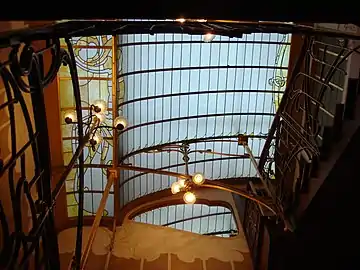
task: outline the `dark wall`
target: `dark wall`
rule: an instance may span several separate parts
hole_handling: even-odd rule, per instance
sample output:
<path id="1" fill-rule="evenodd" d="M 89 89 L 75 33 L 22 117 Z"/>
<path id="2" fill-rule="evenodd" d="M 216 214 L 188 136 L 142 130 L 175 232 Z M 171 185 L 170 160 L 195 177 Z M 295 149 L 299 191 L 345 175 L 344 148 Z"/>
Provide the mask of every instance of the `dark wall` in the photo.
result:
<path id="1" fill-rule="evenodd" d="M 360 238 L 358 222 L 359 207 L 360 167 L 360 129 L 358 129 L 350 141 L 344 152 L 339 159 L 315 197 L 311 203 L 305 215 L 298 225 L 298 228 L 295 234 L 295 239 L 289 241 L 283 245 L 284 254 L 283 258 L 279 258 L 286 269 L 359 269 L 360 250 L 359 241 Z"/>

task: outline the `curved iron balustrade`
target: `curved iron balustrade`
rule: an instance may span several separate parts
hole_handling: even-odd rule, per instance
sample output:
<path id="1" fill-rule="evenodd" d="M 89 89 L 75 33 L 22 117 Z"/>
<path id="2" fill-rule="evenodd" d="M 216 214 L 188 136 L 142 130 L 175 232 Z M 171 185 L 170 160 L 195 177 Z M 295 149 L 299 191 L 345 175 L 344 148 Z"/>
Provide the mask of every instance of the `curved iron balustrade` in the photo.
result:
<path id="1" fill-rule="evenodd" d="M 331 88 L 330 80 L 344 59 L 358 49 L 347 51 L 342 57 L 338 56 L 321 80 L 312 78 L 309 61 L 314 40 L 307 36 L 324 35 L 358 39 L 357 35 L 319 30 L 304 26 L 274 23 L 256 23 L 192 22 L 181 23 L 175 22 L 76 21 L 52 25 L 41 29 L 28 29 L 0 34 L 0 48 L 11 47 L 8 60 L 0 64 L 0 75 L 5 87 L 7 102 L 0 105 L 0 110 L 8 110 L 10 121 L 11 145 L 11 158 L 4 162 L 0 170 L 0 176 L 8 177 L 14 224 L 13 231 L 0 201 L 0 218 L 3 243 L 0 252 L 0 266 L 9 269 L 28 269 L 32 258 L 36 270 L 43 266 L 47 269 L 59 269 L 59 258 L 53 212 L 57 197 L 63 186 L 67 176 L 76 163 L 79 169 L 79 208 L 75 257 L 73 268 L 79 269 L 82 250 L 82 225 L 84 193 L 84 159 L 82 151 L 90 135 L 83 133 L 79 85 L 74 55 L 70 41 L 67 39 L 68 52 L 60 47 L 59 37 L 86 36 L 102 34 L 147 33 L 177 33 L 204 34 L 210 31 L 215 34 L 231 36 L 240 36 L 244 33 L 261 32 L 298 33 L 307 35 L 306 40 L 275 117 L 261 157 L 259 168 L 268 181 L 276 200 L 275 204 L 287 209 L 292 209 L 282 185 L 298 153 L 304 151 L 311 157 L 319 155 L 319 148 L 314 139 L 319 133 L 319 125 L 316 121 L 321 106 L 324 93 Z M 51 187 L 51 176 L 49 144 L 43 91 L 55 78 L 61 64 L 69 65 L 76 104 L 78 124 L 78 147 L 69 164 L 55 187 Z M 16 143 L 16 134 L 14 106 L 21 106 L 22 113 L 26 123 L 29 140 L 20 150 Z M 24 194 L 31 210 L 32 228 L 27 232 L 22 223 L 22 210 L 21 205 L 22 193 Z M 27 179 L 26 170 L 25 153 L 26 149 L 31 149 L 35 173 L 33 179 Z M 23 99 L 26 94 L 31 96 L 36 130 L 33 129 L 29 114 L 29 109 Z M 298 111 L 300 103 L 305 106 L 305 124 L 290 116 Z M 52 58 L 50 68 L 46 71 L 42 55 L 47 51 L 51 51 Z M 309 91 L 310 81 L 322 84 L 316 98 Z M 41 50 L 35 50 L 30 42 L 35 40 L 47 41 Z M 15 175 L 15 168 L 18 160 L 20 164 L 20 176 Z M 249 201 L 253 208 L 249 214 L 259 211 L 257 205 Z M 269 158 L 269 153 L 272 148 L 275 152 L 275 158 Z M 34 201 L 32 195 L 34 191 L 39 199 Z M 315 105 L 311 111 L 307 110 L 314 101 Z M 301 70 L 301 65 L 305 63 L 305 70 Z M 275 172 L 270 165 L 275 163 Z"/>
<path id="2" fill-rule="evenodd" d="M 296 64 L 273 122 L 260 158 L 259 167 L 270 186 L 275 202 L 282 210 L 288 218 L 292 219 L 295 224 L 294 214 L 297 210 L 302 183 L 298 181 L 295 175 L 297 168 L 303 168 L 307 164 L 314 167 L 319 160 L 322 148 L 322 143 L 327 128 L 333 129 L 334 127 L 325 122 L 324 118 L 327 117 L 334 121 L 336 100 L 332 95 L 338 91 L 342 96 L 342 102 L 338 97 L 338 102 L 343 105 L 346 83 L 344 82 L 343 89 L 334 83 L 336 72 L 346 79 L 347 71 L 343 67 L 349 56 L 354 53 L 360 54 L 359 47 L 349 48 L 346 39 L 338 39 L 338 45 L 330 44 L 323 42 L 316 36 L 305 36 L 303 45 Z M 322 51 L 323 59 L 328 49 L 333 55 L 330 63 L 318 58 L 318 54 L 313 51 Z M 300 177 L 309 178 L 310 174 Z M 336 50 L 335 54 L 330 50 Z"/>
<path id="3" fill-rule="evenodd" d="M 47 38 L 43 47 L 37 49 L 29 42 L 12 46 L 7 61 L 0 63 L 0 76 L 4 85 L 7 102 L 1 104 L 0 110 L 8 110 L 10 125 L 10 159 L 4 160 L 0 170 L 0 178 L 8 180 L 12 209 L 13 221 L 0 201 L 0 219 L 1 223 L 2 247 L 0 254 L 0 266 L 9 269 L 29 269 L 31 261 L 35 270 L 44 267 L 48 269 L 60 269 L 60 265 L 57 242 L 57 234 L 55 230 L 53 209 L 58 195 L 71 168 L 77 161 L 79 166 L 80 179 L 83 179 L 83 162 L 82 147 L 87 135 L 83 135 L 81 120 L 78 124 L 79 147 L 71 163 L 55 187 L 51 187 L 51 171 L 49 143 L 44 98 L 44 92 L 49 84 L 53 82 L 56 77 L 61 64 L 68 65 L 71 72 L 78 119 L 81 119 L 80 100 L 80 95 L 76 67 L 71 45 L 68 41 L 68 52 L 60 47 L 59 39 L 53 38 Z M 19 149 L 16 139 L 24 134 L 16 134 L 16 121 L 18 117 L 14 112 L 15 106 L 20 106 L 26 126 L 29 141 Z M 25 198 L 30 208 L 32 225 L 30 229 L 24 227 L 23 218 L 25 214 L 21 204 Z M 34 167 L 34 176 L 30 180 L 27 175 L 25 153 L 27 149 L 31 151 Z M 51 52 L 51 64 L 48 70 L 45 69 L 44 56 L 46 52 Z M 28 107 L 24 98 L 25 94 L 30 96 L 32 108 Z M 78 243 L 81 247 L 81 222 L 79 222 Z M 31 109 L 34 116 L 35 128 L 33 128 L 30 116 Z M 79 207 L 79 216 L 82 216 L 82 207 Z M 20 169 L 16 166 L 20 161 Z M 13 228 L 9 225 L 13 222 Z M 19 176 L 16 171 L 20 171 Z"/>

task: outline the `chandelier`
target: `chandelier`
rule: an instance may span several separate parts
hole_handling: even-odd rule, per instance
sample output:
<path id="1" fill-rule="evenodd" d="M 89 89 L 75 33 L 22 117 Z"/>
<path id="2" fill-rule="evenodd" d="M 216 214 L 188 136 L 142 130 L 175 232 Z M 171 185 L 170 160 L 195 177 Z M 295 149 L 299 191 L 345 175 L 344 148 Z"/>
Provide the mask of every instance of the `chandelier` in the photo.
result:
<path id="1" fill-rule="evenodd" d="M 89 107 L 88 115 L 83 117 L 82 123 L 85 128 L 85 134 L 89 134 L 89 146 L 95 151 L 95 147 L 101 143 L 103 139 L 102 131 L 110 129 L 115 130 L 121 131 L 125 129 L 128 125 L 126 118 L 123 116 L 117 116 L 113 121 L 113 125 L 111 126 L 106 124 L 107 103 L 103 100 L 99 99 L 94 101 Z M 77 115 L 75 110 L 67 110 L 64 115 L 64 120 L 67 125 L 79 123 L 77 121 Z"/>

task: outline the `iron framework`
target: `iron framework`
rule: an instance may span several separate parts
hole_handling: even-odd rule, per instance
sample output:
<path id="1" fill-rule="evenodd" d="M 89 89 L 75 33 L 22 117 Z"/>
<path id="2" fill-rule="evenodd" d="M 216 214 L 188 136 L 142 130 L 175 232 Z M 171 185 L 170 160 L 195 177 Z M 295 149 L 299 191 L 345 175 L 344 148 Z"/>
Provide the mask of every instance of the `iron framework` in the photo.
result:
<path id="1" fill-rule="evenodd" d="M 340 70 L 341 63 L 352 53 L 357 52 L 357 48 L 349 51 L 342 45 L 335 61 L 330 65 L 324 75 L 317 79 L 312 76 L 309 60 L 313 58 L 314 36 L 328 36 L 359 39 L 354 35 L 315 29 L 311 27 L 292 24 L 270 23 L 260 23 L 192 22 L 155 21 L 141 22 L 115 21 L 75 21 L 60 23 L 36 29 L 28 29 L 11 32 L 1 33 L 0 40 L 0 48 L 10 48 L 8 59 L 0 64 L 0 75 L 5 88 L 6 102 L 0 105 L 0 110 L 7 110 L 10 121 L 10 159 L 5 160 L 0 172 L 1 180 L 8 180 L 12 214 L 0 204 L 0 215 L 2 242 L 0 253 L 0 266 L 9 269 L 28 269 L 31 262 L 37 270 L 41 266 L 47 269 L 60 269 L 59 258 L 53 212 L 57 197 L 61 191 L 66 178 L 70 171 L 76 164 L 79 170 L 79 207 L 75 258 L 73 267 L 79 270 L 82 249 L 84 162 L 83 149 L 90 136 L 83 133 L 82 116 L 78 77 L 70 37 L 109 34 L 113 35 L 135 33 L 175 33 L 204 34 L 209 32 L 232 37 L 240 37 L 243 33 L 266 32 L 305 34 L 304 45 L 283 97 L 279 110 L 276 114 L 260 160 L 260 169 L 272 187 L 277 199 L 276 204 L 291 211 L 293 202 L 289 195 L 289 189 L 284 188 L 285 180 L 289 178 L 289 173 L 293 170 L 291 166 L 301 151 L 305 151 L 308 156 L 314 157 L 319 155 L 319 147 L 315 140 L 321 130 L 317 119 L 321 110 L 323 97 L 332 87 L 330 83 L 335 72 Z M 61 64 L 67 65 L 70 69 L 76 105 L 78 124 L 78 147 L 73 157 L 55 186 L 51 186 L 51 172 L 48 133 L 44 100 L 44 92 L 49 84 L 55 79 Z M 22 146 L 17 145 L 16 140 L 20 135 L 16 130 L 15 106 L 20 106 L 22 115 L 25 120 L 29 141 Z M 29 231 L 24 225 L 22 219 L 24 213 L 21 202 L 26 199 L 30 207 L 32 224 Z M 31 152 L 31 157 L 34 163 L 34 176 L 28 180 L 25 153 L 28 148 Z M 51 51 L 51 64 L 49 69 L 45 68 L 43 58 L 46 51 Z M 45 45 L 40 49 L 35 49 L 31 41 L 43 40 Z M 60 46 L 59 38 L 66 38 L 68 52 Z M 315 96 L 310 91 L 311 84 L 321 85 Z M 301 108 L 305 109 L 300 120 L 293 118 L 292 113 L 297 114 Z M 31 96 L 32 109 L 24 100 L 25 95 Z M 34 116 L 34 129 L 30 117 L 30 109 Z M 275 151 L 275 158 L 269 158 L 270 151 Z M 268 165 L 275 163 L 275 171 Z M 258 207 L 254 207 L 252 211 L 258 211 Z M 305 63 L 305 70 L 300 69 Z"/>

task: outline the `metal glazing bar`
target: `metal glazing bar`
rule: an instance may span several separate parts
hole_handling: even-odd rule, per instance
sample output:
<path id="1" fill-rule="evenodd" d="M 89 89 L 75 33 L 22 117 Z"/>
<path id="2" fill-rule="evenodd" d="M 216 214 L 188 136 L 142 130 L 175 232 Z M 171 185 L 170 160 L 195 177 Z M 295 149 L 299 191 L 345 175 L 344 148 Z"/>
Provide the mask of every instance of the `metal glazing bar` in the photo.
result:
<path id="1" fill-rule="evenodd" d="M 234 135 L 220 136 L 212 136 L 200 138 L 192 139 L 187 139 L 169 142 L 139 149 L 132 152 L 128 153 L 122 157 L 119 161 L 119 163 L 121 163 L 125 160 L 132 156 L 145 152 L 148 152 L 152 150 L 170 145 L 177 143 L 183 143 L 192 144 L 210 141 L 212 141 L 216 139 L 226 139 L 237 138 L 238 134 Z M 265 139 L 269 136 L 265 135 L 254 135 L 250 136 L 247 137 L 251 138 Z"/>
<path id="2" fill-rule="evenodd" d="M 188 164 L 189 165 L 195 164 L 208 162 L 212 162 L 224 160 L 235 160 L 241 158 L 248 158 L 244 156 L 245 157 L 232 157 L 218 158 L 214 158 L 210 159 L 202 160 L 189 161 Z M 126 183 L 138 177 L 148 174 L 146 171 L 145 173 L 141 173 L 128 178 L 124 181 L 120 183 L 120 188 Z M 178 163 L 180 164 L 175 164 L 155 169 L 158 170 L 164 170 L 177 167 L 183 166 L 186 164 L 182 163 Z M 259 158 L 261 157 L 257 157 L 255 158 Z"/>
<path id="3" fill-rule="evenodd" d="M 90 45 L 73 45 L 74 50 L 75 49 L 79 48 L 80 49 L 112 49 L 112 46 L 106 46 Z M 61 45 L 61 48 L 67 48 L 67 46 L 65 45 Z"/>
<path id="4" fill-rule="evenodd" d="M 125 73 L 121 73 L 117 75 L 117 78 L 120 78 L 132 75 L 148 73 L 163 72 L 171 71 L 192 70 L 197 70 L 216 69 L 235 69 L 239 68 L 244 69 L 265 69 L 286 70 L 289 68 L 285 66 L 284 67 L 274 66 L 261 66 L 241 65 L 233 65 L 235 66 L 226 65 L 222 66 L 220 65 L 218 66 L 197 66 L 179 67 L 165 68 L 157 69 L 141 70 L 133 71 Z"/>
<path id="5" fill-rule="evenodd" d="M 118 41 L 118 35 L 112 35 L 112 112 L 113 122 L 119 114 L 118 109 L 118 95 L 117 97 L 118 89 L 118 81 L 115 75 L 117 74 L 118 68 L 118 50 L 117 46 L 119 42 Z M 119 206 L 120 208 L 120 197 L 119 180 L 120 174 L 117 174 L 114 183 L 114 203 L 113 207 L 115 215 L 114 216 L 114 226 L 116 226 L 116 214 L 120 211 Z M 112 165 L 112 169 L 117 170 L 118 159 L 119 155 L 118 151 L 119 141 L 118 130 L 113 128 L 113 151 L 112 158 L 113 156 Z M 107 260 L 107 265 L 109 264 L 110 256 L 109 252 Z M 112 238 L 114 238 L 115 231 L 116 227 L 113 227 L 113 234 Z M 105 266 L 105 270 L 106 268 L 109 266 Z"/>
<path id="6" fill-rule="evenodd" d="M 198 115 L 183 117 L 177 117 L 175 118 L 158 120 L 140 124 L 131 126 L 124 130 L 119 133 L 122 134 L 131 130 L 145 126 L 160 124 L 160 123 L 178 121 L 190 119 L 206 118 L 213 117 L 220 117 L 233 116 L 250 115 L 269 116 L 273 116 L 276 114 L 270 113 L 263 113 L 249 112 L 246 112 L 242 113 L 228 113 L 212 114 Z"/>
<path id="7" fill-rule="evenodd" d="M 135 46 L 152 45 L 165 44 L 163 45 L 170 44 L 202 44 L 205 42 L 201 40 L 197 40 L 189 41 L 185 40 L 181 41 L 174 40 L 172 41 L 164 41 L 144 42 L 139 42 L 123 43 L 118 45 L 118 47 Z M 251 41 L 237 40 L 239 41 L 231 40 L 226 41 L 222 40 L 214 40 L 210 42 L 213 44 L 219 44 L 223 43 L 228 44 L 226 43 L 233 44 L 239 44 L 243 43 L 252 44 L 267 44 L 272 45 L 270 44 L 277 45 L 290 45 L 292 44 L 288 42 L 268 41 L 261 41 L 263 40 L 255 41 Z"/>
<path id="8" fill-rule="evenodd" d="M 256 198 L 254 195 L 246 193 L 246 192 L 238 188 L 228 185 L 221 183 L 213 183 L 215 182 L 208 179 L 206 179 L 204 184 L 203 184 L 199 187 L 205 187 L 214 188 L 234 193 L 243 197 L 251 200 L 263 206 L 268 209 L 276 215 L 277 214 L 275 210 L 265 202 L 264 201 L 263 202 L 261 197 Z M 185 179 L 191 179 L 192 176 L 173 172 L 159 170 L 147 168 L 132 166 L 124 165 L 120 165 L 117 167 L 123 170 L 129 170 L 143 172 L 152 173 L 162 175 L 166 175 L 178 178 Z"/>
<path id="9" fill-rule="evenodd" d="M 85 269 L 90 252 L 91 249 L 94 242 L 98 227 L 99 227 L 103 214 L 108 197 L 116 176 L 116 172 L 109 170 L 109 175 L 108 180 L 101 199 L 99 206 L 97 210 L 91 230 L 89 236 L 88 241 L 84 249 L 84 251 L 82 255 L 80 265 L 80 269 Z"/>
<path id="10" fill-rule="evenodd" d="M 93 193 L 98 194 L 102 194 L 103 192 L 103 190 L 85 190 L 84 192 L 86 195 L 86 193 L 90 194 Z M 77 191 L 69 191 L 71 192 L 67 192 L 67 194 L 76 194 L 79 192 Z M 110 194 L 112 194 L 115 192 L 111 191 Z"/>
<path id="11" fill-rule="evenodd" d="M 170 226 L 178 223 L 185 222 L 191 220 L 198 219 L 206 217 L 222 215 L 231 215 L 232 213 L 230 210 L 229 212 L 215 213 L 206 214 L 206 215 L 193 216 L 189 218 L 186 218 L 178 220 L 161 225 L 162 226 Z"/>
<path id="12" fill-rule="evenodd" d="M 219 231 L 207 233 L 202 234 L 205 235 L 209 235 L 207 236 L 213 235 L 228 234 L 238 233 L 238 231 L 236 230 L 227 230 L 223 231 Z"/>
<path id="13" fill-rule="evenodd" d="M 118 99 L 117 98 L 117 80 L 116 76 L 114 76 L 117 72 L 117 36 L 113 35 L 112 38 L 112 90 L 112 112 L 113 120 L 118 116 L 117 103 Z M 116 129 L 113 129 L 113 166 L 116 166 L 117 162 L 117 157 L 118 157 L 117 153 L 118 149 L 117 145 L 118 141 L 118 133 Z"/>
<path id="14" fill-rule="evenodd" d="M 62 140 L 71 140 L 78 139 L 78 137 L 76 136 L 72 136 L 70 137 L 62 137 Z M 114 138 L 112 137 L 102 137 L 104 141 L 105 140 L 111 140 Z"/>
<path id="15" fill-rule="evenodd" d="M 82 80 L 89 81 L 93 81 L 91 80 L 98 81 L 112 81 L 112 78 L 104 77 L 93 77 L 95 76 L 91 77 L 82 76 L 78 78 L 80 82 Z M 58 77 L 60 81 L 61 80 L 72 80 L 71 77 Z"/>
<path id="16" fill-rule="evenodd" d="M 168 94 L 152 96 L 145 97 L 124 101 L 117 106 L 121 107 L 125 105 L 137 102 L 144 101 L 161 98 L 175 97 L 180 96 L 194 95 L 209 94 L 230 93 L 254 93 L 275 94 L 280 94 L 284 92 L 282 91 L 262 90 L 219 90 L 213 89 L 215 90 L 207 90 L 199 91 L 185 92 Z"/>
<path id="17" fill-rule="evenodd" d="M 191 178 L 191 176 L 189 175 L 172 172 L 168 171 L 164 171 L 155 169 L 141 167 L 125 165 L 118 165 L 117 169 L 118 168 L 122 170 L 126 170 L 142 172 L 149 173 L 157 174 L 161 175 L 165 175 L 178 178 L 187 179 Z"/>

